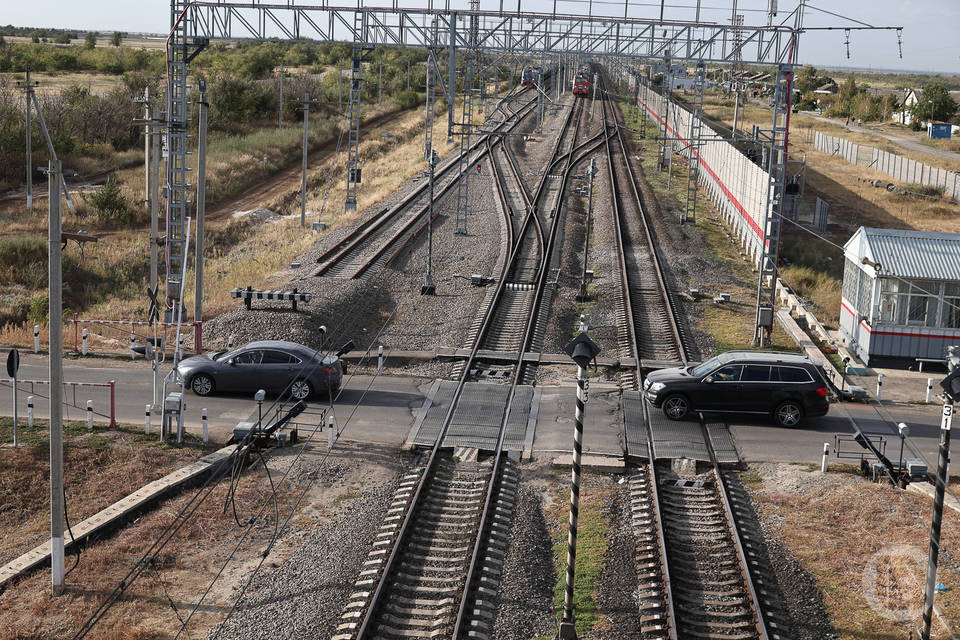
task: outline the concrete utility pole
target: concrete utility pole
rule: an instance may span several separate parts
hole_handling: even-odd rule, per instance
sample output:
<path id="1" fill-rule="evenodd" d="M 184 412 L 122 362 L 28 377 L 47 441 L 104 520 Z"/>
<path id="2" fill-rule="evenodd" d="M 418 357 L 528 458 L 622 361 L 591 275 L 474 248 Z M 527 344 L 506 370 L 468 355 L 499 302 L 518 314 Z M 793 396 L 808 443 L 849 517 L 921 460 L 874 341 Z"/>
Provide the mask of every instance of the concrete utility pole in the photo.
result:
<path id="1" fill-rule="evenodd" d="M 383 77 L 382 79 L 383 64 L 382 53 L 379 59 L 378 91 L 378 107 L 382 105 L 383 87 L 382 83 Z"/>
<path id="2" fill-rule="evenodd" d="M 32 131 L 31 122 L 31 105 L 33 97 L 33 86 L 30 79 L 30 70 L 27 68 L 25 81 L 26 101 L 25 118 L 26 116 L 26 195 L 28 211 L 32 209 L 32 142 L 31 135 Z"/>
<path id="3" fill-rule="evenodd" d="M 306 197 L 307 173 L 308 147 L 309 98 L 309 93 L 305 93 L 303 99 L 303 138 L 302 161 L 301 201 L 301 227 L 305 227 Z"/>
<path id="4" fill-rule="evenodd" d="M 150 129 L 150 124 L 144 124 L 144 150 L 145 172 L 145 201 L 149 207 L 151 200 L 150 184 L 151 174 L 150 165 L 151 157 L 150 152 L 151 148 Z M 146 86 L 144 91 L 143 98 L 135 98 L 135 102 L 144 102 L 144 120 L 149 123 L 151 116 L 149 86 Z"/>
<path id="5" fill-rule="evenodd" d="M 427 269 L 423 286 L 421 290 L 421 295 L 435 295 L 436 289 L 432 276 L 432 221 L 434 213 L 434 189 L 435 167 L 439 161 L 439 157 L 433 149 L 430 149 L 428 158 L 429 170 L 429 196 L 428 219 L 427 225 L 428 229 L 428 252 Z"/>
<path id="6" fill-rule="evenodd" d="M 152 166 L 150 208 L 151 223 L 150 242 L 150 289 L 156 289 L 158 282 L 158 254 L 159 240 L 158 217 L 159 213 L 160 173 L 162 136 L 160 132 L 150 134 L 156 136 L 152 146 Z"/>
<path id="7" fill-rule="evenodd" d="M 48 251 L 49 273 L 48 289 L 49 309 L 49 375 L 50 401 L 49 413 L 50 419 L 50 493 L 51 515 L 51 578 L 54 595 L 60 595 L 64 585 L 64 507 L 63 496 L 64 488 L 62 432 L 62 349 L 61 228 L 60 195 L 61 165 L 51 160 L 48 164 Z"/>
<path id="8" fill-rule="evenodd" d="M 198 147 L 198 181 L 196 201 L 196 215 L 197 219 L 195 261 L 195 302 L 194 319 L 201 322 L 203 318 L 203 284 L 205 191 L 206 176 L 205 171 L 206 158 L 208 106 L 205 81 L 199 80 L 200 93 Z"/>
<path id="9" fill-rule="evenodd" d="M 283 91 L 284 69 L 284 61 L 281 59 L 280 79 L 279 86 L 279 96 L 280 102 L 279 109 L 278 124 L 278 128 L 282 128 L 283 122 L 284 104 Z"/>

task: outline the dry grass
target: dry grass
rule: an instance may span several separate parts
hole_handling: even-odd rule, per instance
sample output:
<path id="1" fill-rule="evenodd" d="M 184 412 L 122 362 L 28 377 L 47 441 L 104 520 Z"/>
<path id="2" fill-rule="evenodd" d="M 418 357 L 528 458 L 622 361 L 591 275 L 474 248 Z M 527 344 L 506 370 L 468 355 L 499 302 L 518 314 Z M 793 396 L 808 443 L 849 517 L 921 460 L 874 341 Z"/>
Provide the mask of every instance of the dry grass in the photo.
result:
<path id="1" fill-rule="evenodd" d="M 119 75 L 94 73 L 40 72 L 31 72 L 31 79 L 40 83 L 35 92 L 39 94 L 55 95 L 70 87 L 76 85 L 87 88 L 94 94 L 106 94 L 119 87 L 123 86 L 123 77 Z M 0 73 L 0 78 L 6 78 L 12 86 L 16 86 L 16 81 L 23 78 L 23 73 Z"/>
<path id="2" fill-rule="evenodd" d="M 37 570 L 0 595 L 0 636 L 18 638 L 70 638 L 151 545 L 195 492 L 189 489 L 144 513 L 134 522 L 106 538 L 84 545 L 77 568 L 66 577 L 67 593 L 56 597 L 50 595 L 49 570 Z M 221 482 L 206 501 L 87 637 L 101 639 L 169 638 L 179 627 L 178 615 L 184 617 L 239 537 L 239 527 L 222 510 L 229 482 Z M 130 432 L 95 431 L 92 435 L 71 426 L 66 439 L 67 498 L 72 523 L 168 471 L 186 465 L 201 454 L 198 448 L 173 448 Z M 5 559 L 40 543 L 49 525 L 46 486 L 46 448 L 40 435 L 32 445 L 0 456 L 0 480 L 6 500 L 1 504 L 17 506 L 0 513 L 6 534 L 1 542 Z M 222 618 L 235 595 L 231 589 L 242 577 L 243 571 L 230 572 L 211 595 L 211 606 L 199 611 L 186 637 L 201 637 L 208 626 Z M 237 509 L 241 517 L 249 516 L 269 493 L 269 485 L 261 466 L 246 471 L 237 494 Z M 256 558 L 273 532 L 273 517 L 256 525 L 249 542 L 241 546 L 237 562 L 240 566 Z M 291 502 L 281 494 L 281 513 Z M 73 567 L 73 555 L 67 556 L 67 568 Z"/>
<path id="3" fill-rule="evenodd" d="M 208 249 L 205 265 L 205 318 L 210 318 L 232 307 L 229 290 L 239 286 L 277 288 L 290 278 L 289 263 L 310 248 L 320 235 L 302 231 L 299 225 L 298 183 L 291 192 L 263 205 L 279 211 L 289 210 L 292 216 L 254 228 L 229 220 L 210 221 L 207 225 Z M 331 162 L 337 163 L 323 215 L 328 224 L 327 233 L 355 221 L 360 212 L 380 201 L 425 166 L 422 157 L 423 113 L 416 108 L 365 132 L 360 149 L 364 180 L 358 192 L 358 210 L 353 212 L 344 212 L 344 153 L 313 166 L 307 176 L 310 185 L 307 209 L 318 214 Z M 137 264 L 146 266 L 149 257 L 144 228 L 112 232 L 96 244 L 85 248 L 84 260 L 104 271 Z M 82 315 L 104 319 L 143 319 L 146 312 L 143 275 L 131 275 L 128 286 L 88 302 Z M 32 346 L 32 320 L 21 324 L 0 327 L 0 344 Z M 115 349 L 126 349 L 123 332 L 106 331 L 103 339 L 91 332 L 91 348 L 106 346 Z M 447 145 L 439 124 L 434 146 L 442 157 L 448 155 L 455 146 Z M 66 345 L 72 346 L 74 335 L 69 323 L 64 330 Z M 192 308 L 193 292 L 188 290 L 185 297 L 187 308 Z M 36 213 L 36 220 L 26 226 L 42 226 L 42 217 Z M 130 170 L 132 179 L 142 179 L 142 171 Z M 41 331 L 41 344 L 47 345 L 47 331 Z M 193 268 L 188 270 L 187 281 L 193 282 Z M 67 251 L 77 253 L 76 247 L 72 244 Z M 394 137 L 384 138 L 381 134 L 388 132 Z"/>
<path id="4" fill-rule="evenodd" d="M 776 523 L 775 529 L 793 555 L 816 580 L 833 623 L 843 640 L 898 640 L 906 637 L 909 625 L 918 626 L 928 542 L 924 527 L 905 500 L 926 520 L 929 516 L 931 501 L 911 494 L 898 497 L 896 489 L 886 485 L 863 483 L 827 485 L 805 495 L 789 494 L 752 483 L 751 487 L 763 520 Z M 960 543 L 960 515 L 948 509 L 945 515 L 943 543 L 947 550 L 955 551 Z M 952 589 L 937 595 L 937 602 L 950 622 L 960 619 L 960 594 Z M 881 615 L 864 594 L 875 590 L 877 604 L 888 609 L 907 609 L 902 622 Z M 960 575 L 942 556 L 938 580 L 948 585 L 956 585 Z M 946 631 L 938 620 L 932 629 L 939 637 Z M 870 566 L 876 567 L 876 583 L 870 576 Z"/>

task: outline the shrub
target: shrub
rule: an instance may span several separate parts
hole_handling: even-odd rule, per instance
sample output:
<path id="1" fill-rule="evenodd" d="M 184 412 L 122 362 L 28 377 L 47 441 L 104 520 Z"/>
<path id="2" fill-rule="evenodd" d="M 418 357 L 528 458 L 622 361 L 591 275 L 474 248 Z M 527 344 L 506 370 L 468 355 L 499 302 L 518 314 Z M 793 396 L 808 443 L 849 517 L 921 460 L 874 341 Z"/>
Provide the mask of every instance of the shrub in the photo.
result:
<path id="1" fill-rule="evenodd" d="M 97 212 L 99 222 L 109 224 L 124 224 L 132 221 L 133 217 L 127 198 L 122 192 L 119 184 L 114 177 L 110 176 L 101 188 L 89 195 L 84 194 L 84 198 Z"/>
<path id="2" fill-rule="evenodd" d="M 395 95 L 395 99 L 399 106 L 404 109 L 409 109 L 418 105 L 421 101 L 421 94 L 412 89 L 410 90 L 405 90 L 400 92 Z"/>

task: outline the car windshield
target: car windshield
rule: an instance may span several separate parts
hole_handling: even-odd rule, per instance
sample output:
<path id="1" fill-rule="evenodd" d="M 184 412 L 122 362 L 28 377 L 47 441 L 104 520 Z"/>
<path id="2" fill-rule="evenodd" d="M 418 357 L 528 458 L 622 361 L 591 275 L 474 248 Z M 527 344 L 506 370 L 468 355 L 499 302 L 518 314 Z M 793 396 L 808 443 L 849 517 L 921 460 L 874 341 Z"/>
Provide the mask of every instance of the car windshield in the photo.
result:
<path id="1" fill-rule="evenodd" d="M 718 367 L 721 363 L 719 359 L 715 357 L 700 364 L 694 367 L 689 368 L 688 371 L 692 376 L 699 377 L 705 375 Z"/>

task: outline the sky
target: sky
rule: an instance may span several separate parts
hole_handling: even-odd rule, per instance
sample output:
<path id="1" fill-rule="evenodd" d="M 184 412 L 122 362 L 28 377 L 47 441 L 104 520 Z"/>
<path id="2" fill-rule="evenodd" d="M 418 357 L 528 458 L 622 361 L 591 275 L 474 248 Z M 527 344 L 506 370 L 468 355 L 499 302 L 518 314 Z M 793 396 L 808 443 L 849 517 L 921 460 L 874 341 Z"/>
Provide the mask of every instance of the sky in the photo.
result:
<path id="1" fill-rule="evenodd" d="M 960 2 L 953 0 L 812 0 L 806 10 L 805 27 L 842 27 L 834 31 L 809 31 L 801 37 L 799 62 L 821 66 L 840 66 L 911 71 L 936 71 L 960 73 L 960 39 L 956 36 L 960 21 Z M 95 0 L 91 2 L 72 0 L 0 0 L 0 24 L 27 26 L 158 33 L 165 32 L 169 25 L 169 3 L 162 0 Z M 850 37 L 850 58 L 846 56 L 843 27 L 857 24 L 813 9 L 819 7 L 872 25 L 903 26 L 903 58 L 899 58 L 896 33 L 892 31 L 852 31 Z M 765 24 L 767 0 L 738 0 L 738 12 L 744 13 L 746 24 Z M 733 0 L 702 0 L 702 17 L 728 22 Z M 668 0 L 665 17 L 690 19 L 697 0 Z M 630 16 L 655 17 L 659 12 L 659 1 L 630 1 Z M 556 0 L 559 13 L 586 14 L 588 0 Z M 595 0 L 594 11 L 622 15 L 624 5 L 608 0 Z M 554 0 L 517 0 L 524 10 L 550 11 Z M 517 6 L 514 0 L 480 0 L 481 9 L 498 8 L 501 2 L 512 9 Z M 793 10 L 799 0 L 778 0 L 779 18 Z M 399 0 L 400 7 L 426 6 L 428 0 Z M 366 6 L 389 6 L 393 0 L 365 0 Z M 355 6 L 348 0 L 332 0 L 331 5 Z M 293 0 L 293 4 L 321 4 L 316 0 Z M 467 5 L 467 0 L 451 0 L 454 6 Z"/>

